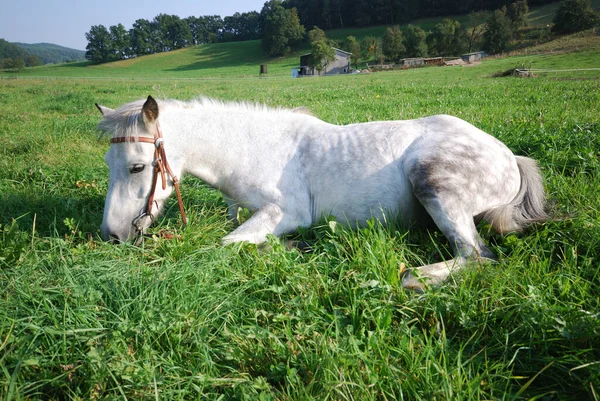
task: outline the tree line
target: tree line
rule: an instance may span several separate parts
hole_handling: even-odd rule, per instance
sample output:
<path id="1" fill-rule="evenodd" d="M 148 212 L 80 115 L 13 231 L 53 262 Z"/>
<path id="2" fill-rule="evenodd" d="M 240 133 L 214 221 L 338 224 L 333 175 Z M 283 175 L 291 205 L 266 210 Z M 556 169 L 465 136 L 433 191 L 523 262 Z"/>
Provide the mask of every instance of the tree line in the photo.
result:
<path id="1" fill-rule="evenodd" d="M 102 25 L 94 25 L 86 35 L 88 43 L 86 50 L 86 58 L 96 63 L 100 63 L 179 49 L 194 45 L 222 42 L 258 39 L 262 38 L 262 30 L 259 22 L 260 14 L 254 11 L 245 13 L 236 13 L 232 16 L 222 18 L 216 15 L 181 18 L 175 15 L 159 14 L 152 20 L 140 19 L 136 20 L 131 29 L 127 30 L 122 24 L 106 27 Z"/>
<path id="2" fill-rule="evenodd" d="M 484 49 L 491 53 L 499 53 L 506 50 L 517 30 L 527 25 L 526 15 L 529 10 L 527 0 L 518 0 L 493 12 L 487 11 L 470 12 L 467 25 L 463 27 L 459 21 L 448 19 L 444 19 L 434 26 L 433 30 L 427 32 L 418 26 L 410 24 L 406 29 L 401 29 L 397 24 L 386 28 L 383 37 L 366 36 L 360 42 L 354 36 L 349 36 L 342 42 L 328 40 L 322 30 L 316 27 L 310 31 L 309 35 L 312 51 L 309 61 L 310 66 L 320 71 L 333 56 L 330 52 L 325 51 L 324 48 L 340 47 L 352 53 L 351 61 L 357 69 L 359 60 L 368 61 L 372 60 L 380 64 L 387 62 L 396 63 L 405 58 L 419 58 L 431 56 L 458 56 L 466 52 L 471 52 L 475 50 Z"/>
<path id="3" fill-rule="evenodd" d="M 270 56 L 282 56 L 307 37 L 305 26 L 330 29 L 351 26 L 382 24 L 394 26 L 385 38 L 364 38 L 360 53 L 363 58 L 380 60 L 386 57 L 394 59 L 398 54 L 410 57 L 423 55 L 438 56 L 458 55 L 465 51 L 484 49 L 492 53 L 504 52 L 518 29 L 524 25 L 529 3 L 525 0 L 402 0 L 267 0 L 260 12 L 236 13 L 232 16 L 222 18 L 218 15 L 181 18 L 175 15 L 159 14 L 153 20 L 137 19 L 129 31 L 121 24 L 107 28 L 102 25 L 92 26 L 86 37 L 88 41 L 86 58 L 96 63 L 100 63 L 178 49 L 194 45 L 221 42 L 261 39 L 264 47 Z M 597 14 L 592 10 L 590 0 L 562 0 L 556 20 L 556 32 L 586 29 L 598 22 Z M 454 14 L 464 14 L 469 12 L 469 22 L 463 26 L 458 22 L 446 19 L 428 33 L 413 25 L 403 32 L 396 25 L 418 18 Z M 323 45 L 319 32 L 310 41 L 313 48 Z M 549 2 L 553 0 L 529 0 L 530 4 L 537 5 Z M 390 50 L 397 46 L 406 50 Z M 586 10 L 577 13 L 572 10 Z M 351 42 L 344 46 L 354 46 Z"/>
<path id="4" fill-rule="evenodd" d="M 296 8 L 301 22 L 305 26 L 317 26 L 323 29 L 329 29 L 375 25 L 387 25 L 404 24 L 419 18 L 434 17 L 440 17 L 452 15 L 467 14 L 474 11 L 491 10 L 499 9 L 504 6 L 508 6 L 514 0 L 283 0 L 283 6 L 288 9 Z M 540 5 L 554 2 L 557 0 L 530 0 L 529 5 Z"/>
<path id="5" fill-rule="evenodd" d="M 526 16 L 529 10 L 528 0 L 517 0 L 507 6 L 491 11 L 476 11 L 469 14 L 465 27 L 459 21 L 444 19 L 430 31 L 425 31 L 421 27 L 409 24 L 405 30 L 396 25 L 387 27 L 382 38 L 367 36 L 360 41 L 351 35 L 341 42 L 327 39 L 324 32 L 315 26 L 308 34 L 312 50 L 308 65 L 320 71 L 335 57 L 331 47 L 339 47 L 351 53 L 351 62 L 357 69 L 359 60 L 368 62 L 373 61 L 380 64 L 385 62 L 398 63 L 401 59 L 408 58 L 443 56 L 458 56 L 464 53 L 482 49 L 492 54 L 500 53 L 508 50 L 511 42 L 528 23 Z M 590 0 L 562 0 L 554 19 L 553 31 L 559 35 L 588 29 L 600 24 L 600 15 L 592 9 Z"/>

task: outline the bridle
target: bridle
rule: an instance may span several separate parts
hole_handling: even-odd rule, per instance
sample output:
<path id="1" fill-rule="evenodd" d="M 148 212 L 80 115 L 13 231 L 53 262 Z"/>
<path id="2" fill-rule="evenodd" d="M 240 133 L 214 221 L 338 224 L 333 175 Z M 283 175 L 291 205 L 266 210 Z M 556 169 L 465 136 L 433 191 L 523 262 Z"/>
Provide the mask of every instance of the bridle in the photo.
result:
<path id="1" fill-rule="evenodd" d="M 141 211 L 140 215 L 132 220 L 132 224 L 138 232 L 142 233 L 144 229 L 142 222 L 142 218 L 149 217 L 152 223 L 155 218 L 152 212 L 154 201 L 155 191 L 159 173 L 162 181 L 162 189 L 166 190 L 166 174 L 168 174 L 174 186 L 176 193 L 183 224 L 187 226 L 187 220 L 185 215 L 184 208 L 179 187 L 179 179 L 173 173 L 167 160 L 162 133 L 158 121 L 156 121 L 156 131 L 153 138 L 140 136 L 138 137 L 115 137 L 110 140 L 110 143 L 135 143 L 137 142 L 154 144 L 155 148 L 153 166 L 153 176 L 151 189 L 145 209 Z"/>

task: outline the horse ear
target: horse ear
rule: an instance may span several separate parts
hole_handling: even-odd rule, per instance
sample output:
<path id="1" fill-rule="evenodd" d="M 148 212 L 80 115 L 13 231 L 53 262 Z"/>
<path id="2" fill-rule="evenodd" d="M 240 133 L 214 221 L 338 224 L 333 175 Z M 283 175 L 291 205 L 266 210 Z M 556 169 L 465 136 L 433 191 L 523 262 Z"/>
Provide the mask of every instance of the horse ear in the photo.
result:
<path id="1" fill-rule="evenodd" d="M 154 122 L 158 117 L 159 111 L 157 102 L 149 95 L 142 108 L 142 113 L 145 124 L 150 124 Z"/>
<path id="2" fill-rule="evenodd" d="M 100 105 L 97 103 L 95 103 L 95 105 L 101 113 L 104 117 L 105 116 L 108 114 L 113 112 L 114 110 L 104 106 Z"/>

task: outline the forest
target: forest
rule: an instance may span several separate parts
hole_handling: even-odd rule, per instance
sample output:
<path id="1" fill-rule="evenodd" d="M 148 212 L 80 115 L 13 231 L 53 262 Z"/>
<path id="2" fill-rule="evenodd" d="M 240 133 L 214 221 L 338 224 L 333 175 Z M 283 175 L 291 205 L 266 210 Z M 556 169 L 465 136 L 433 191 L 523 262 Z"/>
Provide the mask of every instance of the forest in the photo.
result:
<path id="1" fill-rule="evenodd" d="M 194 45 L 211 43 L 262 39 L 263 46 L 270 56 L 282 56 L 303 40 L 307 31 L 317 27 L 321 29 L 330 29 L 376 25 L 394 26 L 427 17 L 448 17 L 463 14 L 470 14 L 469 28 L 447 18 L 432 32 L 415 32 L 422 42 L 427 38 L 430 55 L 455 55 L 465 50 L 479 50 L 474 48 L 476 36 L 480 37 L 484 50 L 494 53 L 506 51 L 515 31 L 526 24 L 524 16 L 529 7 L 552 2 L 548 0 L 457 0 L 268 0 L 260 11 L 239 13 L 223 18 L 217 15 L 181 18 L 175 15 L 159 14 L 153 20 L 137 19 L 129 31 L 121 24 L 107 28 L 102 25 L 92 26 L 86 37 L 88 41 L 86 58 L 94 63 L 101 63 L 183 48 Z M 567 31 L 573 25 L 572 21 L 586 21 L 577 15 L 589 15 L 591 19 L 577 29 L 596 24 L 597 14 L 591 10 L 590 0 L 562 0 L 561 7 L 570 10 L 581 8 L 583 13 L 569 17 L 564 24 Z M 446 42 L 455 44 L 449 48 Z M 483 41 L 484 33 L 488 38 Z M 422 55 L 428 52 L 418 51 Z"/>
<path id="2" fill-rule="evenodd" d="M 374 25 L 390 25 L 407 23 L 413 20 L 421 18 L 447 16 L 465 14 L 475 11 L 490 10 L 495 10 L 510 4 L 515 0 L 286 0 L 282 3 L 285 8 L 296 8 L 301 22 L 306 28 L 316 26 L 325 29 Z M 556 0 L 528 0 L 529 6 L 533 6 L 556 2 Z"/>

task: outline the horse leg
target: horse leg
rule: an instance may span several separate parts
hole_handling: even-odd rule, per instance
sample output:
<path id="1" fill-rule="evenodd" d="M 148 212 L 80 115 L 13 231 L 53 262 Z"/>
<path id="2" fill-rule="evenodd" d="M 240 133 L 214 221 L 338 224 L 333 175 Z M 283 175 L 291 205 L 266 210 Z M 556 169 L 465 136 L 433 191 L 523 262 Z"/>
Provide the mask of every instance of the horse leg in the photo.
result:
<path id="1" fill-rule="evenodd" d="M 459 208 L 462 194 L 458 193 L 455 197 L 445 192 L 443 199 L 437 196 L 427 197 L 417 196 L 438 227 L 448 239 L 453 249 L 454 257 L 453 259 L 417 268 L 419 279 L 409 272 L 403 278 L 403 287 L 419 291 L 423 290 L 424 282 L 433 285 L 440 284 L 452 273 L 457 271 L 466 266 L 469 260 L 495 259 L 495 255 L 485 246 L 476 229 L 473 218 L 466 210 Z"/>
<path id="2" fill-rule="evenodd" d="M 272 204 L 267 204 L 262 207 L 249 219 L 242 224 L 232 232 L 223 238 L 221 242 L 225 245 L 233 243 L 246 241 L 251 243 L 258 244 L 265 242 L 268 234 L 279 236 L 283 234 L 295 231 L 300 226 L 306 226 L 311 223 L 303 220 L 283 211 L 278 205 Z"/>
<path id="3" fill-rule="evenodd" d="M 238 215 L 238 214 L 240 207 L 238 203 L 233 199 L 226 196 L 224 196 L 224 200 L 225 200 L 228 206 L 228 219 L 234 223 L 235 224 L 239 224 Z"/>

